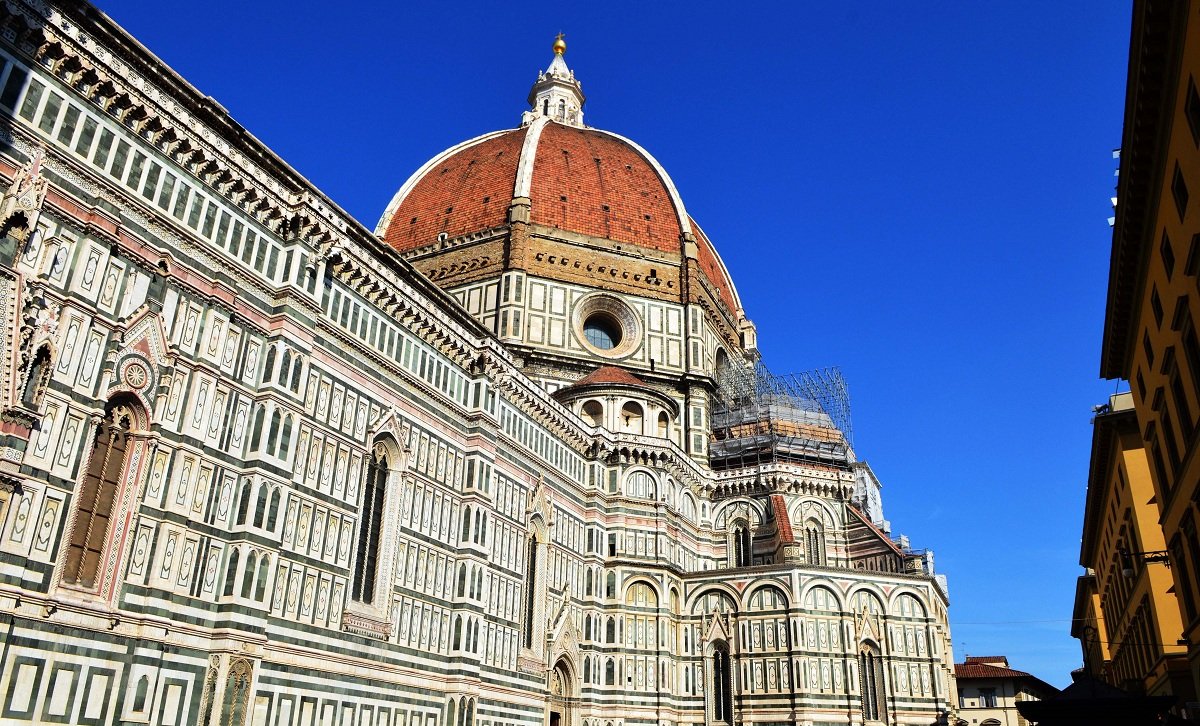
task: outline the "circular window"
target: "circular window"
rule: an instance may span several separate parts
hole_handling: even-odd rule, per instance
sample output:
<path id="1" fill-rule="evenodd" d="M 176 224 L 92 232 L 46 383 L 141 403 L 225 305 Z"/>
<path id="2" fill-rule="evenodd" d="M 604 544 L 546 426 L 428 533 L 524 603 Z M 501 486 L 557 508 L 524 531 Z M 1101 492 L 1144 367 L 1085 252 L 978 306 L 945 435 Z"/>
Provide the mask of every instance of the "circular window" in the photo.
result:
<path id="1" fill-rule="evenodd" d="M 622 340 L 622 330 L 619 322 L 607 313 L 600 312 L 592 314 L 585 319 L 583 327 L 585 337 L 592 346 L 598 349 L 607 351 L 616 348 Z"/>
<path id="2" fill-rule="evenodd" d="M 625 302 L 614 296 L 600 293 L 586 296 L 578 303 L 573 312 L 573 326 L 576 338 L 588 352 L 608 358 L 618 358 L 631 354 L 641 342 L 641 325 L 635 313 Z"/>

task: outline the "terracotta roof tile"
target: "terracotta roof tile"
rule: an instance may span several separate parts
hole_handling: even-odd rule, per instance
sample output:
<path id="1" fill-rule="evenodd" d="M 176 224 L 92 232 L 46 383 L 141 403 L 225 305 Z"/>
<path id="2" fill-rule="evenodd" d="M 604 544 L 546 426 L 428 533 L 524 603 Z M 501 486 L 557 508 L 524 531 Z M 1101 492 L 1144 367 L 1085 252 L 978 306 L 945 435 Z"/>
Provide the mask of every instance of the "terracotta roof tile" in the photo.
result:
<path id="1" fill-rule="evenodd" d="M 772 494 L 770 497 L 780 541 L 783 543 L 793 543 L 795 540 L 786 504 L 782 496 L 778 494 Z"/>
<path id="2" fill-rule="evenodd" d="M 596 129 L 577 128 L 552 122 L 545 125 L 538 138 L 530 179 L 530 218 L 533 223 L 674 255 L 681 260 L 683 228 L 667 182 L 644 152 L 617 136 Z M 441 232 L 453 237 L 505 225 L 528 127 L 523 127 L 493 135 L 454 151 L 422 172 L 391 215 L 382 236 L 385 242 L 401 252 L 432 245 Z M 699 269 L 714 288 L 719 299 L 730 311 L 737 311 L 737 297 L 727 271 L 713 244 L 690 217 L 687 226 L 697 239 Z"/>
<path id="3" fill-rule="evenodd" d="M 542 130 L 534 162 L 531 190 L 531 222 L 666 252 L 680 252 L 682 232 L 676 210 L 666 187 L 651 164 L 635 149 L 617 137 L 596 130 L 575 128 L 551 122 Z"/>
<path id="4" fill-rule="evenodd" d="M 636 386 L 646 386 L 644 382 L 635 375 L 624 369 L 614 366 L 602 366 L 593 372 L 575 383 L 570 387 L 604 384 L 616 384 Z"/>
<path id="5" fill-rule="evenodd" d="M 721 301 L 732 311 L 737 311 L 737 307 L 730 283 L 724 266 L 717 254 L 713 245 L 694 220 L 690 220 L 697 241 L 698 255 L 698 261 L 701 271 L 717 290 Z"/>
<path id="6" fill-rule="evenodd" d="M 1028 673 L 1008 668 L 980 663 L 963 663 L 955 665 L 955 678 L 1011 678 L 1034 677 Z"/>
<path id="7" fill-rule="evenodd" d="M 516 129 L 462 149 L 428 170 L 413 186 L 394 213 L 384 235 L 384 241 L 397 250 L 406 251 L 434 243 L 439 233 L 444 232 L 451 237 L 499 226 L 506 222 L 508 208 L 511 203 L 518 163 L 526 129 Z"/>

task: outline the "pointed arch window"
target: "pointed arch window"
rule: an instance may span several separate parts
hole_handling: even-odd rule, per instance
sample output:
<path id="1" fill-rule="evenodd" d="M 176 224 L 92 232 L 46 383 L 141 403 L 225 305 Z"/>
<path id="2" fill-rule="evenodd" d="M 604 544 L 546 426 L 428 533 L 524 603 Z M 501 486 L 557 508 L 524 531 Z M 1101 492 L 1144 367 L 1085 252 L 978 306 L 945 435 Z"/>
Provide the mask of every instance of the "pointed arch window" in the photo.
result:
<path id="1" fill-rule="evenodd" d="M 258 565 L 259 555 L 257 551 L 252 551 L 243 574 L 242 585 L 240 591 L 240 597 L 245 598 L 249 598 L 253 590 L 254 578 Z"/>
<path id="2" fill-rule="evenodd" d="M 241 488 L 235 518 L 235 525 L 245 525 L 250 507 L 251 486 L 248 482 L 244 482 Z"/>
<path id="3" fill-rule="evenodd" d="M 880 651 L 876 646 L 870 643 L 864 643 L 860 648 L 858 657 L 860 688 L 861 709 L 864 720 L 881 720 L 881 706 L 884 696 L 883 670 Z"/>
<path id="4" fill-rule="evenodd" d="M 733 567 L 746 567 L 752 565 L 752 538 L 749 525 L 745 520 L 741 520 L 733 526 Z"/>
<path id="5" fill-rule="evenodd" d="M 806 524 L 804 533 L 805 541 L 805 547 L 809 564 L 822 565 L 827 564 L 826 559 L 826 552 L 823 526 L 817 520 L 809 520 Z"/>
<path id="6" fill-rule="evenodd" d="M 254 594 L 254 600 L 261 602 L 265 601 L 266 590 L 268 582 L 270 560 L 268 556 L 264 554 L 260 559 L 255 583 Z"/>
<path id="7" fill-rule="evenodd" d="M 260 406 L 257 410 L 255 414 L 250 445 L 250 450 L 255 451 L 259 450 L 264 422 L 265 408 Z"/>
<path id="8" fill-rule="evenodd" d="M 29 369 L 22 397 L 22 403 L 27 409 L 35 410 L 39 407 L 49 382 L 52 371 L 50 351 L 48 346 L 42 346 L 38 350 Z"/>
<path id="9" fill-rule="evenodd" d="M 63 582 L 90 588 L 95 587 L 101 559 L 107 543 L 109 525 L 125 465 L 126 452 L 134 422 L 133 410 L 127 404 L 115 402 L 109 404 L 105 417 L 96 427 L 93 449 L 78 490 L 76 515 L 66 550 Z"/>
<path id="10" fill-rule="evenodd" d="M 277 524 L 280 504 L 281 500 L 281 489 L 277 486 L 271 495 L 266 524 L 267 531 L 275 532 Z"/>
<path id="11" fill-rule="evenodd" d="M 468 505 L 463 508 L 460 536 L 460 543 L 468 543 L 470 540 L 471 518 L 472 508 Z"/>
<path id="12" fill-rule="evenodd" d="M 275 455 L 279 441 L 278 437 L 280 429 L 282 417 L 281 413 L 277 408 L 273 413 L 271 419 L 270 427 L 266 444 L 266 452 L 271 455 Z"/>
<path id="13" fill-rule="evenodd" d="M 289 350 L 285 350 L 277 379 L 277 384 L 286 386 L 292 363 L 292 355 Z"/>
<path id="14" fill-rule="evenodd" d="M 268 500 L 268 493 L 269 487 L 265 482 L 259 486 L 254 508 L 253 526 L 259 528 L 263 526 L 265 518 Z"/>
<path id="15" fill-rule="evenodd" d="M 376 444 L 367 467 L 366 481 L 363 488 L 363 501 L 360 515 L 358 544 L 352 588 L 352 599 L 367 604 L 374 603 L 380 547 L 382 520 L 388 473 L 387 451 L 382 444 Z"/>
<path id="16" fill-rule="evenodd" d="M 714 649 L 712 657 L 712 682 L 709 691 L 712 707 L 713 721 L 720 723 L 732 723 L 732 673 L 729 652 L 723 647 L 719 646 Z"/>
<path id="17" fill-rule="evenodd" d="M 527 563 L 525 583 L 525 612 L 523 641 L 525 647 L 532 648 L 534 635 L 534 614 L 537 567 L 538 543 L 536 537 L 530 536 L 527 542 Z"/>
<path id="18" fill-rule="evenodd" d="M 269 381 L 273 377 L 276 355 L 276 348 L 272 346 L 268 348 L 265 361 L 263 377 L 264 381 Z"/>
<path id="19" fill-rule="evenodd" d="M 293 415 L 287 414 L 284 418 L 278 455 L 282 459 L 287 459 L 289 455 L 293 429 Z"/>
<path id="20" fill-rule="evenodd" d="M 290 390 L 294 393 L 298 393 L 301 384 L 302 376 L 302 361 L 298 355 L 292 368 Z"/>
<path id="21" fill-rule="evenodd" d="M 229 557 L 226 568 L 226 575 L 222 592 L 224 596 L 232 596 L 236 585 L 236 574 L 240 558 L 240 551 L 235 547 Z"/>

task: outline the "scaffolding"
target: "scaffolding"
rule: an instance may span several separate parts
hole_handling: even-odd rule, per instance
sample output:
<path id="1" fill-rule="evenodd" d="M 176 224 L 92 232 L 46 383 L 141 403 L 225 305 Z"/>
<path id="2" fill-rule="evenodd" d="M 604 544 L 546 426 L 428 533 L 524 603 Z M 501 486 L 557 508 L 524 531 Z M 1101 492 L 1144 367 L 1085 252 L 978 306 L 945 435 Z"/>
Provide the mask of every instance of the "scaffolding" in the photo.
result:
<path id="1" fill-rule="evenodd" d="M 716 469 L 735 469 L 778 461 L 805 461 L 845 466 L 849 462 L 852 434 L 848 389 L 839 369 L 834 367 L 794 374 L 775 375 L 761 361 L 748 367 L 724 366 L 717 374 L 717 386 L 712 406 L 713 432 L 710 450 L 712 466 Z"/>

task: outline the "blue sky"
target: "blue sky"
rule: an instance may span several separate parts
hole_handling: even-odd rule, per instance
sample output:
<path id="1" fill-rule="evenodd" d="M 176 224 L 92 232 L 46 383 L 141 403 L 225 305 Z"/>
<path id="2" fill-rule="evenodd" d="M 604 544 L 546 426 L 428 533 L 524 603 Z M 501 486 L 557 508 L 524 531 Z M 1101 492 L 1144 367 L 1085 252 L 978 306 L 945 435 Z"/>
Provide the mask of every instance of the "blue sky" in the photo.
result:
<path id="1" fill-rule="evenodd" d="M 769 366 L 780 372 L 839 365 L 850 384 L 857 451 L 883 479 L 885 514 L 917 546 L 934 548 L 939 570 L 949 575 L 955 656 L 1008 654 L 1011 664 L 1061 686 L 1080 663 L 1079 646 L 1068 636 L 1090 445 L 1090 408 L 1116 389 L 1097 378 L 1111 236 L 1108 223 L 1122 120 L 1130 9 L 1128 2 L 870 3 L 557 3 L 351 4 L 215 1 L 185 5 L 99 0 L 104 10 L 370 229 L 407 175 L 438 151 L 480 133 L 517 125 L 531 81 L 549 63 L 554 33 L 566 33 L 568 62 L 585 87 L 587 123 L 631 137 L 659 159 L 729 266 Z"/>

